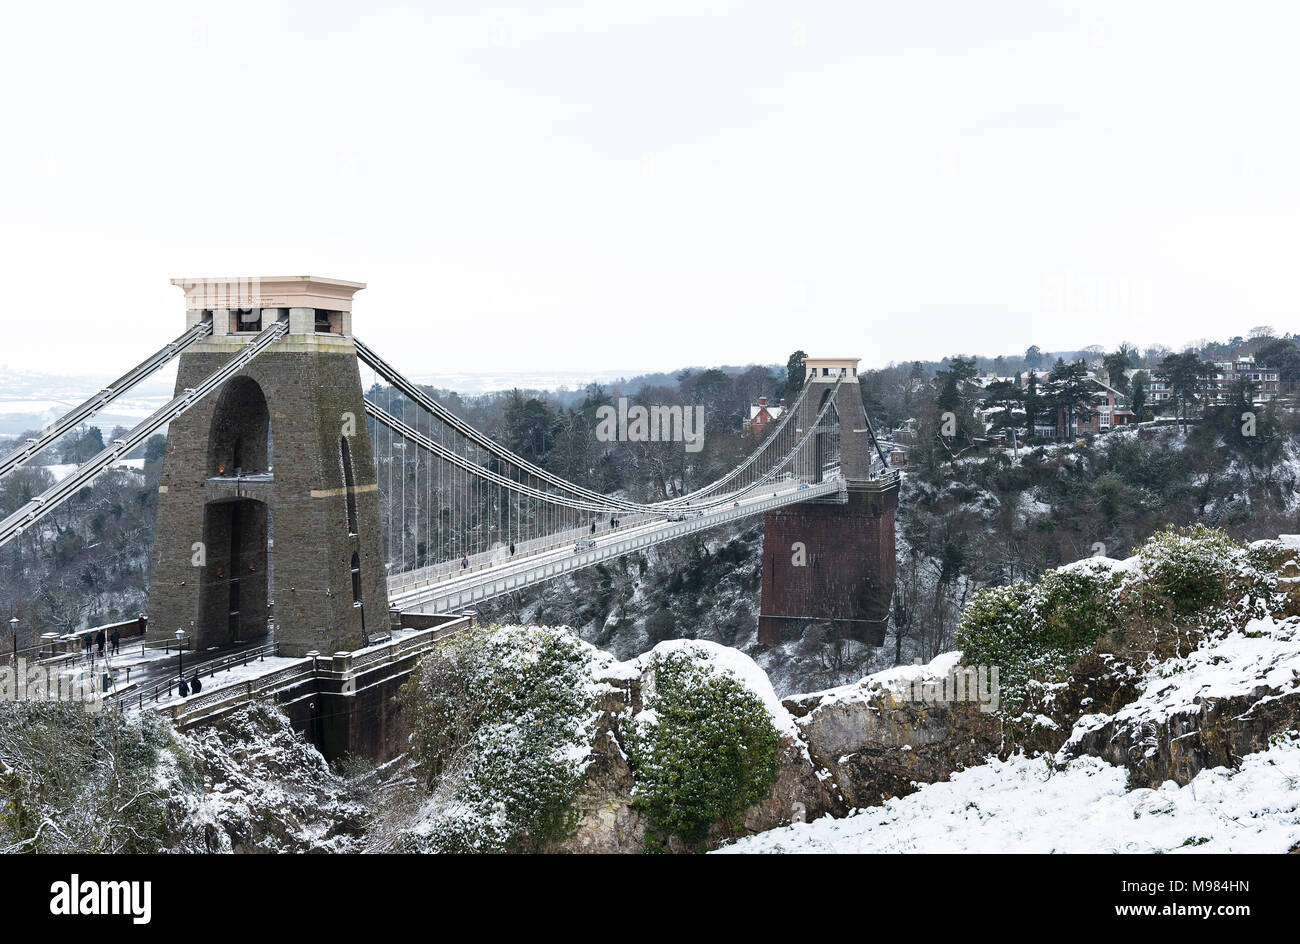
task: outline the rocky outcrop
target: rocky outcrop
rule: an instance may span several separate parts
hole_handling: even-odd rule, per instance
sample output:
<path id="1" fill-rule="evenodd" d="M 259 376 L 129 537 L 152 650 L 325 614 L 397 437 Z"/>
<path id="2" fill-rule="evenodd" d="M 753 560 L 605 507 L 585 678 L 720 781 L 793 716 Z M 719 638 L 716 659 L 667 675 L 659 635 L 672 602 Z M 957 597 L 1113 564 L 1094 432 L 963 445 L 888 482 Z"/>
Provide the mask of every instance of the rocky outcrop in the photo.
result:
<path id="1" fill-rule="evenodd" d="M 599 719 L 594 737 L 586 781 L 575 800 L 580 820 L 576 832 L 555 850 L 560 852 L 609 853 L 637 851 L 641 848 L 646 824 L 643 816 L 632 808 L 633 776 L 620 739 L 623 720 L 642 709 L 641 682 L 617 674 L 597 679 L 603 690 L 599 700 Z"/>
<path id="2" fill-rule="evenodd" d="M 1300 567 L 1296 560 L 1300 539 L 1284 535 L 1281 541 L 1252 544 L 1250 567 L 1241 569 L 1247 578 L 1263 570 L 1278 575 L 1270 593 L 1257 593 L 1258 602 L 1232 612 L 1226 628 L 1204 633 L 1196 646 L 1183 654 L 1150 661 L 1141 668 L 1114 658 L 1106 666 L 1112 678 L 1128 672 L 1116 690 L 1127 696 L 1103 698 L 1107 686 L 1091 683 L 1086 713 L 1076 716 L 1070 738 L 1060 751 L 1066 759 L 1088 753 L 1128 769 L 1133 786 L 1157 787 L 1168 779 L 1186 785 L 1201 771 L 1217 767 L 1238 768 L 1243 756 L 1267 749 L 1273 739 L 1300 728 Z M 1072 688 L 1093 674 L 1076 664 Z M 1264 614 L 1258 608 L 1259 602 L 1267 602 Z"/>
<path id="3" fill-rule="evenodd" d="M 783 703 L 795 717 L 815 764 L 829 773 L 845 802 L 852 807 L 870 806 L 914 791 L 921 785 L 946 779 L 955 771 L 978 764 L 1002 749 L 1001 723 L 976 700 L 918 700 L 912 697 L 920 685 L 941 680 L 956 661 L 950 655 L 927 666 L 906 667 L 871 676 L 854 685 L 788 698 Z"/>
<path id="4" fill-rule="evenodd" d="M 182 825 L 173 847 L 177 851 L 204 852 L 356 852 L 371 815 L 348 779 L 333 770 L 313 745 L 294 731 L 286 715 L 273 704 L 250 704 L 213 725 L 176 737 L 203 780 L 201 794 L 172 792 L 178 820 Z"/>
<path id="5" fill-rule="evenodd" d="M 916 700 L 910 696 L 934 691 L 915 685 L 941 681 L 956 662 L 955 652 L 928 666 L 910 666 L 867 677 L 855 685 L 784 699 L 778 729 L 783 729 L 777 778 L 764 801 L 749 808 L 736 823 L 716 823 L 709 834 L 710 849 L 729 839 L 823 816 L 843 816 L 854 807 L 876 805 L 889 798 L 913 792 L 922 785 L 946 779 L 955 771 L 982 763 L 1003 748 L 1000 722 L 977 701 Z M 627 721 L 642 710 L 643 676 L 628 670 L 635 662 L 611 665 L 611 674 L 598 680 L 605 687 L 587 780 L 576 802 L 580 815 L 578 830 L 556 851 L 579 852 L 634 852 L 643 849 L 646 821 L 632 806 L 633 777 L 622 742 Z"/>
<path id="6" fill-rule="evenodd" d="M 1064 750 L 1068 758 L 1088 753 L 1130 770 L 1130 786 L 1155 788 L 1169 779 L 1184 786 L 1202 771 L 1217 767 L 1238 768 L 1242 757 L 1269 748 L 1270 739 L 1287 731 L 1300 730 L 1300 692 L 1282 693 L 1263 686 L 1247 694 L 1226 698 L 1201 700 L 1199 711 L 1174 715 L 1154 722 L 1131 724 L 1113 719 L 1079 734 Z"/>
<path id="7" fill-rule="evenodd" d="M 1253 565 L 1280 575 L 1267 615 L 1244 616 L 1229 629 L 1178 632 L 1152 624 L 1160 645 L 1130 632 L 1126 649 L 1111 651 L 1101 644 L 1071 665 L 1067 680 L 1049 694 L 1040 712 L 1006 718 L 977 696 L 957 697 L 945 684 L 959 664 L 960 653 L 946 653 L 927 666 L 903 666 L 867 677 L 853 685 L 785 698 L 781 704 L 796 726 L 783 741 L 780 775 L 767 801 L 748 810 L 734 835 L 749 834 L 799 819 L 843 815 L 850 808 L 872 806 L 950 777 L 955 772 L 1017 751 L 1059 753 L 1062 760 L 1089 753 L 1130 771 L 1132 786 L 1157 787 L 1168 779 L 1185 785 L 1204 769 L 1239 766 L 1241 757 L 1267 749 L 1273 739 L 1300 728 L 1300 571 L 1295 559 L 1298 541 L 1284 538 L 1282 542 L 1262 542 L 1252 548 Z M 568 848 L 620 850 L 638 843 L 645 824 L 630 806 L 632 777 L 620 745 L 619 720 L 640 710 L 641 678 L 609 680 L 611 695 L 582 807 L 584 823 Z M 710 846 L 732 834 L 719 823 L 711 835 Z"/>

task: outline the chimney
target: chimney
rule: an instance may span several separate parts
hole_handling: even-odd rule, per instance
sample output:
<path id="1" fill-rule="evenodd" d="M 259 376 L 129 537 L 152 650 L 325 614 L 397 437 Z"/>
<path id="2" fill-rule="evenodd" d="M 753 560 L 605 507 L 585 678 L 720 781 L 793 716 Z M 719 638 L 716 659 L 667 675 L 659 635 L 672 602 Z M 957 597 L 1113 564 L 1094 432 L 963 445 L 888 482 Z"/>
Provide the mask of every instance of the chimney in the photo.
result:
<path id="1" fill-rule="evenodd" d="M 766 407 L 767 403 L 767 396 L 760 396 L 758 399 L 758 404 L 760 408 Z"/>

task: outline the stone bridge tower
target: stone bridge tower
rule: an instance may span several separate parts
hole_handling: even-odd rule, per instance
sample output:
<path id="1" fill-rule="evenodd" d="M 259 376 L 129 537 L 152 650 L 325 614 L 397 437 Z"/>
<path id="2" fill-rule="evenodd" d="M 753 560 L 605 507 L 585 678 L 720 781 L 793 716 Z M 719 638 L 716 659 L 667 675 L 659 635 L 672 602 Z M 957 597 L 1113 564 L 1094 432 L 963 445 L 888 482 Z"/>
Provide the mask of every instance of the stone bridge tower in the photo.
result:
<path id="1" fill-rule="evenodd" d="M 213 333 L 181 355 L 176 384 L 177 395 L 194 386 L 276 321 L 288 322 L 287 333 L 194 408 L 170 424 L 160 482 L 149 596 L 150 638 L 172 637 L 178 628 L 194 635 L 197 649 L 266 636 L 272 622 L 283 653 L 290 655 L 360 648 L 364 637 L 387 628 L 387 590 L 381 546 L 377 483 L 352 330 L 352 299 L 363 283 L 296 275 L 272 278 L 172 280 L 185 291 L 187 325 L 210 320 Z"/>
<path id="2" fill-rule="evenodd" d="M 858 358 L 805 358 L 805 383 L 809 388 L 795 421 L 800 438 L 811 426 L 842 375 L 844 380 L 835 396 L 835 407 L 795 461 L 795 472 L 809 482 L 821 481 L 833 434 L 839 436 L 840 470 L 847 482 L 847 503 L 825 498 L 779 509 L 765 514 L 759 641 L 770 646 L 800 636 L 811 624 L 827 624 L 834 635 L 873 645 L 883 644 L 892 595 L 895 572 L 894 512 L 897 506 L 898 486 L 896 477 L 871 477 L 872 444 L 857 375 Z"/>

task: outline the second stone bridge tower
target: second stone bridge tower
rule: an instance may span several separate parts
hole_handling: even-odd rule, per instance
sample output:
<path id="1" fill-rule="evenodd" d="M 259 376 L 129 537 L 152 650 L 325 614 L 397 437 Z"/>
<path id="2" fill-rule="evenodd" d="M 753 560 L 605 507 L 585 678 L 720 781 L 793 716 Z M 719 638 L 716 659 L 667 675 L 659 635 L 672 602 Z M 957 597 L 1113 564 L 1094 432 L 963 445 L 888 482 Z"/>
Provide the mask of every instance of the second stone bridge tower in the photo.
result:
<path id="1" fill-rule="evenodd" d="M 194 636 L 196 650 L 266 636 L 272 621 L 283 655 L 301 655 L 312 649 L 327 653 L 360 647 L 366 637 L 387 627 L 387 594 L 375 470 L 352 331 L 352 299 L 363 283 L 306 277 L 172 280 L 185 291 L 187 326 L 210 320 L 212 334 L 181 355 L 176 384 L 177 396 L 196 385 L 272 325 L 283 321 L 288 331 L 218 389 L 170 425 L 160 483 L 149 598 L 150 638 L 171 637 L 178 629 Z"/>
<path id="2" fill-rule="evenodd" d="M 834 395 L 834 406 L 796 460 L 795 473 L 810 482 L 820 482 L 833 453 L 833 437 L 838 436 L 839 470 L 847 482 L 847 502 L 816 500 L 768 512 L 765 516 L 759 641 L 770 646 L 799 637 L 812 624 L 828 625 L 833 635 L 877 646 L 883 644 L 891 602 L 895 572 L 894 516 L 898 498 L 898 479 L 885 473 L 872 477 L 871 460 L 875 449 L 861 397 L 856 358 L 806 358 L 804 383 L 809 388 L 793 421 L 800 437 L 813 426 L 827 400 Z"/>

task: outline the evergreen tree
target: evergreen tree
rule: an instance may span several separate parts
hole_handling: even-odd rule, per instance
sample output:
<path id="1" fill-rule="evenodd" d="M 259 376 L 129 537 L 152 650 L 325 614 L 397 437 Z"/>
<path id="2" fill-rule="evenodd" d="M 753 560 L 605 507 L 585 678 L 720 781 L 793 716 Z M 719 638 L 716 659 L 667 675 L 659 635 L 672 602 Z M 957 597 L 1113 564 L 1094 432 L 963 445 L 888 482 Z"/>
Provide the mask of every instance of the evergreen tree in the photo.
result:
<path id="1" fill-rule="evenodd" d="M 937 400 L 940 409 L 957 413 L 962 412 L 966 398 L 966 386 L 978 373 L 974 359 L 957 356 L 950 359 L 948 367 L 937 371 L 935 377 L 939 392 Z"/>
<path id="2" fill-rule="evenodd" d="M 1130 401 L 1136 422 L 1142 422 L 1147 404 L 1147 374 L 1143 371 L 1137 371 L 1132 378 L 1130 385 Z"/>
<path id="3" fill-rule="evenodd" d="M 1287 393 L 1294 393 L 1300 383 L 1300 350 L 1293 341 L 1286 339 L 1273 339 L 1260 346 L 1256 352 L 1256 361 L 1260 366 L 1275 368 L 1279 371 L 1280 390 Z"/>
<path id="4" fill-rule="evenodd" d="M 1129 381 L 1124 372 L 1131 367 L 1130 357 L 1128 352 L 1121 348 L 1121 350 L 1105 355 L 1103 359 L 1103 364 L 1108 376 L 1108 384 L 1121 394 L 1128 395 L 1129 391 Z"/>
<path id="5" fill-rule="evenodd" d="M 938 408 L 940 431 L 942 431 L 942 413 L 952 413 L 956 417 L 957 425 L 955 436 L 944 440 L 948 446 L 968 444 L 972 435 L 976 434 L 981 428 L 975 419 L 973 409 L 978 400 L 979 389 L 969 382 L 978 374 L 974 359 L 957 356 L 950 359 L 947 367 L 938 371 L 935 376 L 936 398 L 935 402 Z"/>
<path id="6" fill-rule="evenodd" d="M 991 418 L 990 428 L 995 429 L 1005 429 L 1014 426 L 1017 421 L 1016 412 L 1025 399 L 1025 394 L 1014 381 L 999 380 L 989 384 L 984 393 L 984 402 L 986 406 L 994 408 L 998 411 Z"/>
<path id="7" fill-rule="evenodd" d="M 788 357 L 786 368 L 786 380 L 783 388 L 778 395 L 785 398 L 792 404 L 794 399 L 803 388 L 806 370 L 805 365 L 806 353 L 801 350 L 797 350 Z"/>
<path id="8" fill-rule="evenodd" d="M 1100 395 L 1100 389 L 1088 373 L 1086 364 L 1081 361 L 1066 363 L 1059 357 L 1044 386 L 1044 394 L 1047 407 L 1065 418 L 1065 436 L 1075 435 L 1076 423 L 1089 420 L 1095 415 L 1094 407 Z"/>
<path id="9" fill-rule="evenodd" d="M 1181 415 L 1183 432 L 1186 432 L 1188 418 L 1203 399 L 1208 387 L 1208 378 L 1214 375 L 1215 369 L 1213 364 L 1203 361 L 1195 351 L 1187 351 L 1181 354 L 1168 354 L 1161 361 L 1157 373 L 1168 384 L 1177 415 Z"/>
<path id="10" fill-rule="evenodd" d="M 1034 370 L 1030 370 L 1025 389 L 1024 403 L 1026 434 L 1026 438 L 1032 438 L 1035 433 L 1035 421 L 1041 408 L 1041 397 L 1039 393 L 1038 377 Z"/>

